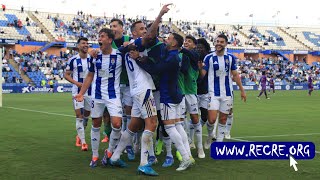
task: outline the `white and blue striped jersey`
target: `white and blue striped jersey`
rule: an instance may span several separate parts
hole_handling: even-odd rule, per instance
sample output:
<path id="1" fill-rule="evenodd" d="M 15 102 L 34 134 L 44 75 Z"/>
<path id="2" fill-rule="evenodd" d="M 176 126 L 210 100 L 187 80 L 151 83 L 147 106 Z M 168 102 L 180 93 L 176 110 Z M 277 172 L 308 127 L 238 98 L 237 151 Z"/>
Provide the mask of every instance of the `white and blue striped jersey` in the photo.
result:
<path id="1" fill-rule="evenodd" d="M 204 67 L 208 74 L 208 92 L 214 94 L 214 96 L 222 97 L 233 96 L 232 76 L 231 73 L 232 70 L 236 70 L 236 60 L 237 58 L 233 55 L 229 53 L 226 53 L 222 56 L 217 56 L 215 52 L 211 52 L 213 53 L 208 54 L 204 59 L 205 66 Z"/>
<path id="2" fill-rule="evenodd" d="M 120 52 L 116 49 L 112 49 L 112 53 L 108 55 L 104 55 L 100 52 L 97 57 L 98 58 L 91 58 L 90 72 L 94 72 L 94 76 L 92 84 L 92 99 L 111 99 L 120 98 L 120 76 L 122 69 L 122 57 Z"/>
<path id="3" fill-rule="evenodd" d="M 130 59 L 129 53 L 126 53 L 125 58 L 125 64 L 129 80 L 130 90 L 131 97 L 132 96 L 146 92 L 148 89 L 153 90 L 155 90 L 155 86 L 152 78 L 151 75 L 139 66 L 137 65 L 136 61 L 131 58 Z M 139 53 L 142 55 L 143 55 L 143 53 Z M 147 55 L 145 54 L 144 54 L 145 56 Z"/>
<path id="4" fill-rule="evenodd" d="M 76 81 L 82 83 L 83 83 L 89 71 L 90 67 L 90 55 L 87 55 L 87 58 L 83 59 L 82 60 L 78 53 L 77 55 L 72 56 L 68 61 L 67 63 L 66 70 L 71 71 L 72 71 L 72 78 Z M 75 95 L 79 93 L 80 92 L 80 88 L 79 88 L 74 84 L 73 83 L 72 90 L 72 95 Z M 90 87 L 85 94 L 85 96 L 91 96 L 91 87 Z"/>

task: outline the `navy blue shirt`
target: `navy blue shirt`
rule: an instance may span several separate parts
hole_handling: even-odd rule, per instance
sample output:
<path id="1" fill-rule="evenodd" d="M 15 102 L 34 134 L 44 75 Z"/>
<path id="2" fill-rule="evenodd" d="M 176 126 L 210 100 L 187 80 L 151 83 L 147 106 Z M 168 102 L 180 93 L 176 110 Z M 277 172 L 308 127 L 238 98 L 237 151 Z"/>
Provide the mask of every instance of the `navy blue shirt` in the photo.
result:
<path id="1" fill-rule="evenodd" d="M 178 50 L 174 50 L 168 51 L 165 44 L 163 43 L 162 43 L 157 46 L 158 52 L 153 54 L 156 55 L 152 58 L 156 58 L 160 60 L 159 61 L 155 63 L 152 61 L 143 62 L 137 61 L 137 64 L 146 71 L 150 74 L 155 74 L 160 76 L 160 102 L 166 104 L 170 103 L 175 104 L 179 104 L 182 100 L 182 94 L 180 89 L 178 86 L 178 74 L 180 70 L 181 63 L 181 59 L 179 57 L 179 52 Z M 158 58 L 161 57 L 160 59 Z"/>

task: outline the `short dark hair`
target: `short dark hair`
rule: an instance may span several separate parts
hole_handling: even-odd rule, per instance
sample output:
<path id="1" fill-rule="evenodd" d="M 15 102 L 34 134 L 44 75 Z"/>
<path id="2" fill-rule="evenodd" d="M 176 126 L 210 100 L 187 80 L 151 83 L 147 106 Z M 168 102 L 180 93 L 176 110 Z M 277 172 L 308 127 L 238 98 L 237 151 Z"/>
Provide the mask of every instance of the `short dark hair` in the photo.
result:
<path id="1" fill-rule="evenodd" d="M 83 40 L 84 41 L 88 41 L 88 38 L 84 37 L 80 37 L 77 41 L 77 45 L 78 44 Z"/>
<path id="2" fill-rule="evenodd" d="M 133 32 L 136 25 L 136 24 L 143 23 L 141 20 L 137 20 L 139 21 L 136 21 L 133 23 L 132 24 L 130 27 L 130 31 Z"/>
<path id="3" fill-rule="evenodd" d="M 187 35 L 185 38 L 185 39 L 189 39 L 192 40 L 195 45 L 197 44 L 197 40 L 191 35 Z"/>
<path id="4" fill-rule="evenodd" d="M 205 38 L 200 38 L 197 40 L 197 44 L 201 44 L 205 47 L 206 51 L 210 52 L 211 50 L 210 44 L 207 42 Z"/>
<path id="5" fill-rule="evenodd" d="M 112 20 L 111 18 L 110 24 L 115 21 L 119 22 L 117 23 L 120 24 L 122 27 L 124 25 L 122 21 L 120 19 L 114 18 Z"/>
<path id="6" fill-rule="evenodd" d="M 178 47 L 181 47 L 183 44 L 184 40 L 182 36 L 177 33 L 171 33 L 176 41 L 177 41 L 178 45 L 177 43 Z"/>
<path id="7" fill-rule="evenodd" d="M 115 37 L 115 36 L 112 30 L 108 28 L 102 28 L 99 32 L 99 34 L 104 32 L 105 33 L 106 33 L 109 38 L 114 39 Z"/>
<path id="8" fill-rule="evenodd" d="M 226 42 L 228 42 L 228 39 L 226 35 L 222 34 L 221 34 L 217 36 L 217 38 L 221 38 L 225 39 Z"/>

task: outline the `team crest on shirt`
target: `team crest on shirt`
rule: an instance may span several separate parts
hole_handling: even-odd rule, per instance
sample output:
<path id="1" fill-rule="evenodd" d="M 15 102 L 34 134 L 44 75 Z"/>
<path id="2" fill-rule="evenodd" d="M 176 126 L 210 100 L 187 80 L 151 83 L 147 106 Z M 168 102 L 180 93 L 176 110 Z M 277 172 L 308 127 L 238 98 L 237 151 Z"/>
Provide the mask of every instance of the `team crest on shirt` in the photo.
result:
<path id="1" fill-rule="evenodd" d="M 228 72 L 229 72 L 229 62 L 230 64 L 229 59 L 227 59 L 225 60 L 226 64 L 225 71 Z"/>
<path id="2" fill-rule="evenodd" d="M 115 58 L 111 58 L 111 63 L 112 65 L 115 64 Z"/>

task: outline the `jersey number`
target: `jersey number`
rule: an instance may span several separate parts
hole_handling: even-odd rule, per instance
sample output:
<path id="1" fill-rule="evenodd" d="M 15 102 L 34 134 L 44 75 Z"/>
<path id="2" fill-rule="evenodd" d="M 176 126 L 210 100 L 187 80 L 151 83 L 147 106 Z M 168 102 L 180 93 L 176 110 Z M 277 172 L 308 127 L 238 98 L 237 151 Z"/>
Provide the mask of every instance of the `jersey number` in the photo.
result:
<path id="1" fill-rule="evenodd" d="M 94 101 L 92 99 L 91 104 L 91 108 L 94 108 Z"/>
<path id="2" fill-rule="evenodd" d="M 127 58 L 126 57 L 127 64 L 130 71 L 133 72 L 134 70 L 133 64 L 132 61 L 131 61 Z"/>

